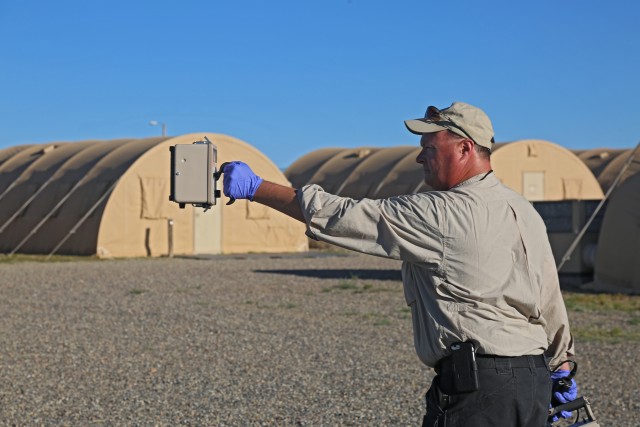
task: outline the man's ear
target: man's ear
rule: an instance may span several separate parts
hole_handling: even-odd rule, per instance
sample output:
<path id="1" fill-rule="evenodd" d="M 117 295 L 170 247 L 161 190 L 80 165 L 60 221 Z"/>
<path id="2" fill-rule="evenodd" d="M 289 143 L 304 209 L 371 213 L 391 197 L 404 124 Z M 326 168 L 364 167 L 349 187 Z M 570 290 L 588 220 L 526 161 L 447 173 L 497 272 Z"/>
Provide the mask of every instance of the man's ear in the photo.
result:
<path id="1" fill-rule="evenodd" d="M 474 149 L 474 143 L 472 140 L 468 139 L 462 139 L 459 146 L 460 152 L 463 156 L 471 154 L 471 153 Z"/>

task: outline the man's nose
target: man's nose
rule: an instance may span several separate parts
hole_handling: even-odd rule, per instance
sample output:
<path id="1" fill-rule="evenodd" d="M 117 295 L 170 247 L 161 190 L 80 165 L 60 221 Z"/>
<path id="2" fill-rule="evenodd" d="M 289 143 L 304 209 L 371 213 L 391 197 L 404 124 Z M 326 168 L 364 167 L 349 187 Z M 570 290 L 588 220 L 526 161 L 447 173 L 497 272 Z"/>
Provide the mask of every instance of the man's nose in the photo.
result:
<path id="1" fill-rule="evenodd" d="M 416 162 L 420 164 L 422 164 L 424 161 L 422 157 L 422 151 L 421 151 L 416 158 Z"/>

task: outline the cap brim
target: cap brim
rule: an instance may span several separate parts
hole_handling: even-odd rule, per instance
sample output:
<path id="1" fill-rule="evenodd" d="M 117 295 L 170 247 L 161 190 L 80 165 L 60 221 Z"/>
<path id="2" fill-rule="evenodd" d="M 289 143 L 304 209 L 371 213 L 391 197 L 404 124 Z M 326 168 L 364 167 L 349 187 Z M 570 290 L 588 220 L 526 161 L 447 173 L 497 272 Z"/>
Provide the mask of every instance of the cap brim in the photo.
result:
<path id="1" fill-rule="evenodd" d="M 425 119 L 416 119 L 412 120 L 407 120 L 404 122 L 406 127 L 411 133 L 419 135 L 447 130 L 447 128 L 443 127 Z"/>

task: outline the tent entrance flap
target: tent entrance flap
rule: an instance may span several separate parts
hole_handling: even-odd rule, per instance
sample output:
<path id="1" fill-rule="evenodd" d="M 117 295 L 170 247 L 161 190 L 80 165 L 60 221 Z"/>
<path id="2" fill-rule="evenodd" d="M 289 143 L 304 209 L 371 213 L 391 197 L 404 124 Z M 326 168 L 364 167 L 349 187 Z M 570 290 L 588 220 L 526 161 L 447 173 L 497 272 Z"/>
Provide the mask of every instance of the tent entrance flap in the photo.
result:
<path id="1" fill-rule="evenodd" d="M 196 207 L 193 208 L 194 216 L 194 238 L 193 242 L 194 246 L 193 250 L 195 254 L 220 254 L 222 251 L 221 237 L 222 233 L 222 204 L 218 203 L 206 211 Z"/>
<path id="2" fill-rule="evenodd" d="M 525 198 L 531 201 L 540 201 L 544 200 L 544 172 L 523 172 L 523 186 L 522 193 Z"/>

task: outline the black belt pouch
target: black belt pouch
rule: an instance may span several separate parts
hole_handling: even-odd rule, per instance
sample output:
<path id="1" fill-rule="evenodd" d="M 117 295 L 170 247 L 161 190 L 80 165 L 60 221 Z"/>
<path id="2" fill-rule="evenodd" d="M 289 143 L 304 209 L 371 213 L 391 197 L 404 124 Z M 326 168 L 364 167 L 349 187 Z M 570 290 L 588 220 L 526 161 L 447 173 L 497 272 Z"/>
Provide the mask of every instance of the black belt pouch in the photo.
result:
<path id="1" fill-rule="evenodd" d="M 452 383 L 454 391 L 458 393 L 477 391 L 479 386 L 477 366 L 475 356 L 475 349 L 472 342 L 458 342 L 450 345 L 451 353 L 451 365 Z"/>

